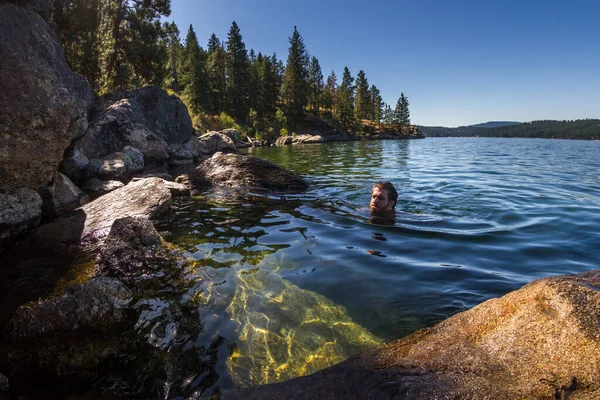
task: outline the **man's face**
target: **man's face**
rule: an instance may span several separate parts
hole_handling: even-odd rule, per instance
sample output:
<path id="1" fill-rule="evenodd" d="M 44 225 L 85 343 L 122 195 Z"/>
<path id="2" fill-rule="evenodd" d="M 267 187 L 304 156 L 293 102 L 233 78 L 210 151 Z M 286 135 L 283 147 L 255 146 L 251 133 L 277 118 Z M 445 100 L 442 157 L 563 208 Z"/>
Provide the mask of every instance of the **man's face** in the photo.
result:
<path id="1" fill-rule="evenodd" d="M 376 186 L 373 190 L 371 199 L 370 204 L 370 208 L 372 212 L 382 213 L 394 211 L 395 202 L 389 200 L 387 191 L 385 189 L 381 189 Z"/>

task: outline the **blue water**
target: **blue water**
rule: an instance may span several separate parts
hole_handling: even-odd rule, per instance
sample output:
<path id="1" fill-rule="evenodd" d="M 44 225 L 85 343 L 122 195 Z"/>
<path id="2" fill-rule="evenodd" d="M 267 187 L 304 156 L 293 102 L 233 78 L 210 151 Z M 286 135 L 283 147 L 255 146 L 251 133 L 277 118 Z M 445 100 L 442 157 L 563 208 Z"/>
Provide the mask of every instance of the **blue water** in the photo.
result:
<path id="1" fill-rule="evenodd" d="M 424 140 L 353 142 L 252 149 L 249 153 L 272 161 L 305 177 L 312 185 L 308 193 L 294 197 L 301 202 L 295 210 L 299 215 L 276 211 L 271 215 L 286 224 L 262 227 L 264 234 L 258 242 L 265 245 L 286 244 L 291 247 L 279 250 L 280 256 L 298 266 L 280 274 L 300 287 L 318 292 L 347 308 L 353 319 L 374 333 L 386 339 L 394 339 L 521 286 L 532 280 L 551 275 L 573 273 L 600 268 L 600 142 L 522 139 L 446 138 L 428 138 Z M 368 204 L 372 185 L 377 179 L 394 182 L 399 194 L 396 222 L 393 226 L 369 224 Z"/>
<path id="2" fill-rule="evenodd" d="M 183 293 L 175 303 L 189 306 L 196 293 L 210 299 L 198 312 L 202 333 L 184 339 L 185 346 L 230 348 L 248 346 L 243 340 L 254 340 L 260 321 L 273 321 L 278 336 L 289 332 L 285 321 L 295 320 L 288 326 L 306 328 L 302 318 L 294 318 L 305 311 L 300 299 L 314 292 L 342 309 L 351 320 L 384 341 L 400 338 L 494 297 L 501 296 L 537 278 L 600 268 L 600 142 L 522 139 L 430 138 L 406 141 L 366 141 L 249 149 L 248 153 L 272 161 L 303 176 L 311 185 L 307 193 L 282 195 L 232 189 L 213 189 L 194 199 L 178 199 L 170 211 L 155 224 L 165 239 L 185 249 L 188 256 L 198 260 L 201 267 L 186 270 L 186 285 L 168 291 Z M 394 182 L 399 194 L 395 219 L 373 219 L 368 209 L 372 184 L 380 179 Z M 248 380 L 248 374 L 230 378 L 226 359 L 236 352 L 225 350 L 214 360 L 216 381 L 202 383 L 207 390 L 213 385 L 224 389 L 272 381 Z M 182 324 L 165 314 L 156 318 L 157 325 Z M 239 329 L 246 322 L 254 336 L 241 335 Z M 164 347 L 174 354 L 176 350 L 166 337 Z M 260 350 L 253 366 L 261 369 Z M 333 306 L 327 303 L 323 310 L 331 310 Z"/>

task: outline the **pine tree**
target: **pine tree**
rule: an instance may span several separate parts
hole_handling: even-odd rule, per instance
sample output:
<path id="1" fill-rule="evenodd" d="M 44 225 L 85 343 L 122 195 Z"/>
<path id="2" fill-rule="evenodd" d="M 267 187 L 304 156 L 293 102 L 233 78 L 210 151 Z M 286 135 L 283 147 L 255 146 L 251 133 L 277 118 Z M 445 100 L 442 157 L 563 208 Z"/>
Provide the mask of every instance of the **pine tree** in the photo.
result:
<path id="1" fill-rule="evenodd" d="M 372 117 L 371 120 L 376 123 L 380 128 L 381 122 L 383 112 L 382 108 L 383 104 L 382 98 L 379 89 L 374 85 L 372 85 L 370 90 L 371 98 Z"/>
<path id="2" fill-rule="evenodd" d="M 355 115 L 358 120 L 369 119 L 369 105 L 371 101 L 369 91 L 369 85 L 364 71 L 361 69 L 357 75 L 356 82 L 356 94 Z"/>
<path id="3" fill-rule="evenodd" d="M 196 114 L 209 109 L 209 91 L 208 82 L 204 66 L 206 62 L 206 54 L 199 44 L 195 33 L 191 24 L 186 37 L 184 52 L 181 80 L 183 87 L 183 97 L 193 113 Z"/>
<path id="4" fill-rule="evenodd" d="M 354 93 L 355 87 L 353 86 L 354 78 L 352 77 L 348 67 L 345 67 L 343 73 L 342 82 L 337 90 L 337 117 L 345 129 L 347 129 L 354 119 Z"/>
<path id="5" fill-rule="evenodd" d="M 240 30 L 235 21 L 233 21 L 228 35 L 226 55 L 226 106 L 225 111 L 240 122 L 245 124 L 249 111 L 248 101 L 249 93 L 249 60 L 245 45 L 240 34 Z"/>
<path id="6" fill-rule="evenodd" d="M 280 62 L 278 61 L 275 53 L 270 57 L 265 57 L 264 62 L 264 73 L 263 71 L 264 79 L 264 102 L 265 116 L 267 115 L 271 116 L 275 114 L 278 104 L 281 90 L 282 76 L 281 71 L 282 67 Z"/>
<path id="7" fill-rule="evenodd" d="M 164 77 L 164 67 L 166 63 L 166 55 L 157 42 L 164 33 L 160 24 L 160 17 L 170 15 L 170 0 L 103 0 L 103 5 L 100 12 L 102 19 L 100 24 L 102 37 L 101 46 L 102 70 L 103 81 L 101 90 L 109 92 L 119 88 L 123 89 L 135 87 L 147 84 L 160 84 Z"/>
<path id="8" fill-rule="evenodd" d="M 312 110 L 317 119 L 319 119 L 319 112 L 320 100 L 322 96 L 323 90 L 323 75 L 317 58 L 313 56 L 311 59 L 309 71 L 309 87 L 310 97 L 309 95 L 310 105 Z"/>
<path id="9" fill-rule="evenodd" d="M 408 100 L 402 92 L 399 100 L 400 104 L 399 124 L 403 130 L 409 126 L 410 124 L 410 119 L 409 104 Z"/>
<path id="10" fill-rule="evenodd" d="M 394 124 L 394 114 L 389 104 L 385 104 L 384 107 L 384 117 L 383 117 L 385 125 L 390 126 Z"/>
<path id="11" fill-rule="evenodd" d="M 164 84 L 166 88 L 178 93 L 182 90 L 182 87 L 179 79 L 182 67 L 184 49 L 179 40 L 180 31 L 175 23 L 165 23 L 164 27 L 165 35 L 164 45 L 166 46 L 166 52 L 168 55 L 168 59 L 166 69 L 166 74 Z"/>
<path id="12" fill-rule="evenodd" d="M 213 32 L 208 44 L 207 71 L 209 85 L 210 103 L 210 110 L 213 114 L 217 115 L 224 111 L 226 94 L 226 54 L 222 44 Z"/>
<path id="13" fill-rule="evenodd" d="M 324 107 L 330 111 L 335 112 L 335 108 L 337 103 L 337 78 L 333 69 L 330 74 L 327 78 L 326 84 L 324 88 L 322 102 Z"/>
<path id="14" fill-rule="evenodd" d="M 286 109 L 286 113 L 291 123 L 299 123 L 305 118 L 305 109 L 307 102 L 308 93 L 307 72 L 306 66 L 307 64 L 307 54 L 303 40 L 295 26 L 294 31 L 289 41 L 290 45 L 287 62 L 283 78 L 283 98 Z"/>
<path id="15" fill-rule="evenodd" d="M 99 0 L 80 1 L 64 0 L 53 0 L 53 19 L 57 33 L 61 41 L 65 58 L 71 69 L 86 78 L 95 90 L 99 91 L 101 70 L 100 65 L 100 10 L 101 5 Z"/>

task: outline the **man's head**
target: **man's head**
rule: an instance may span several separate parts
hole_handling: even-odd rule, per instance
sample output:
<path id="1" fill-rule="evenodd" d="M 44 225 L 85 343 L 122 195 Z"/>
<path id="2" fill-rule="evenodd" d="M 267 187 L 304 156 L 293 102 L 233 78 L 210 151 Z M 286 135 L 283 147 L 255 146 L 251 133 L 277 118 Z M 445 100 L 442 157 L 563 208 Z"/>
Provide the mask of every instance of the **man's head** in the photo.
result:
<path id="1" fill-rule="evenodd" d="M 381 213 L 393 212 L 396 204 L 398 195 L 396 190 L 392 183 L 385 181 L 387 182 L 378 182 L 373 186 L 371 199 L 370 204 L 370 208 L 372 212 Z"/>

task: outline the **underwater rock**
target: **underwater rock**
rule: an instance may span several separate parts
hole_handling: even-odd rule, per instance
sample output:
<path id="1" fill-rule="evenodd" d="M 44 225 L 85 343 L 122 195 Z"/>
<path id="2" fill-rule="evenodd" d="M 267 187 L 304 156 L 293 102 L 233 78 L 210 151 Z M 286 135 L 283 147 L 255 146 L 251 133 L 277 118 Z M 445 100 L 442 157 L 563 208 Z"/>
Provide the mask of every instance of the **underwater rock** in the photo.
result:
<path id="1" fill-rule="evenodd" d="M 226 310 L 236 325 L 240 341 L 234 353 L 230 358 L 229 367 L 235 381 L 250 386 L 256 386 L 281 381 L 295 377 L 309 374 L 340 362 L 361 351 L 379 344 L 380 340 L 352 321 L 343 307 L 336 305 L 330 300 L 314 292 L 304 290 L 281 278 L 278 274 L 265 270 L 259 270 L 253 273 L 238 275 L 236 290 L 230 305 Z"/>
<path id="2" fill-rule="evenodd" d="M 143 217 L 126 217 L 115 220 L 99 255 L 98 272 L 102 275 L 116 277 L 127 283 L 152 278 L 164 276 L 171 266 L 175 263 L 175 259 L 150 221 Z"/>
<path id="3" fill-rule="evenodd" d="M 8 322 L 2 340 L 3 344 L 0 348 L 0 368 L 10 376 L 12 389 L 21 398 L 66 398 L 62 390 L 71 390 L 81 384 L 91 384 L 97 377 L 99 365 L 110 357 L 119 354 L 122 348 L 128 346 L 127 342 L 120 332 L 127 319 L 126 310 L 132 299 L 131 292 L 116 278 L 99 277 L 68 288 L 62 296 L 35 303 L 30 303 L 20 307 Z M 44 387 L 43 396 L 39 391 L 40 386 Z"/>
<path id="4" fill-rule="evenodd" d="M 37 303 L 21 306 L 7 324 L 7 334 L 10 342 L 27 341 L 35 339 L 42 336 L 46 338 L 62 334 L 66 332 L 73 333 L 80 331 L 107 331 L 122 320 L 123 316 L 121 309 L 127 306 L 131 300 L 131 293 L 120 281 L 114 278 L 101 277 L 92 279 L 86 283 L 69 287 L 64 295 Z"/>
<path id="5" fill-rule="evenodd" d="M 128 216 L 139 216 L 147 218 L 160 214 L 168 209 L 171 199 L 171 195 L 163 180 L 159 178 L 146 178 L 129 184 L 95 200 L 50 223 L 35 230 L 29 238 L 29 245 L 37 246 L 42 249 L 52 249 L 60 252 L 73 247 L 85 247 L 90 250 L 104 241 L 108 234 L 115 220 Z"/>
<path id="6" fill-rule="evenodd" d="M 600 396 L 600 277 L 600 269 L 576 275 L 545 278 L 533 282 L 500 298 L 488 300 L 468 311 L 460 313 L 432 327 L 417 332 L 403 339 L 384 345 L 309 376 L 245 391 L 224 393 L 221 399 L 280 399 L 402 398 L 419 399 L 444 398 L 495 399 L 534 398 L 555 398 L 588 399 Z"/>
<path id="7" fill-rule="evenodd" d="M 280 167 L 270 162 L 256 157 L 234 154 L 225 154 L 220 152 L 214 154 L 211 158 L 202 162 L 196 169 L 178 177 L 176 181 L 187 185 L 196 190 L 208 186 L 252 187 L 280 191 L 302 191 L 308 188 L 308 183 L 299 176 Z"/>

